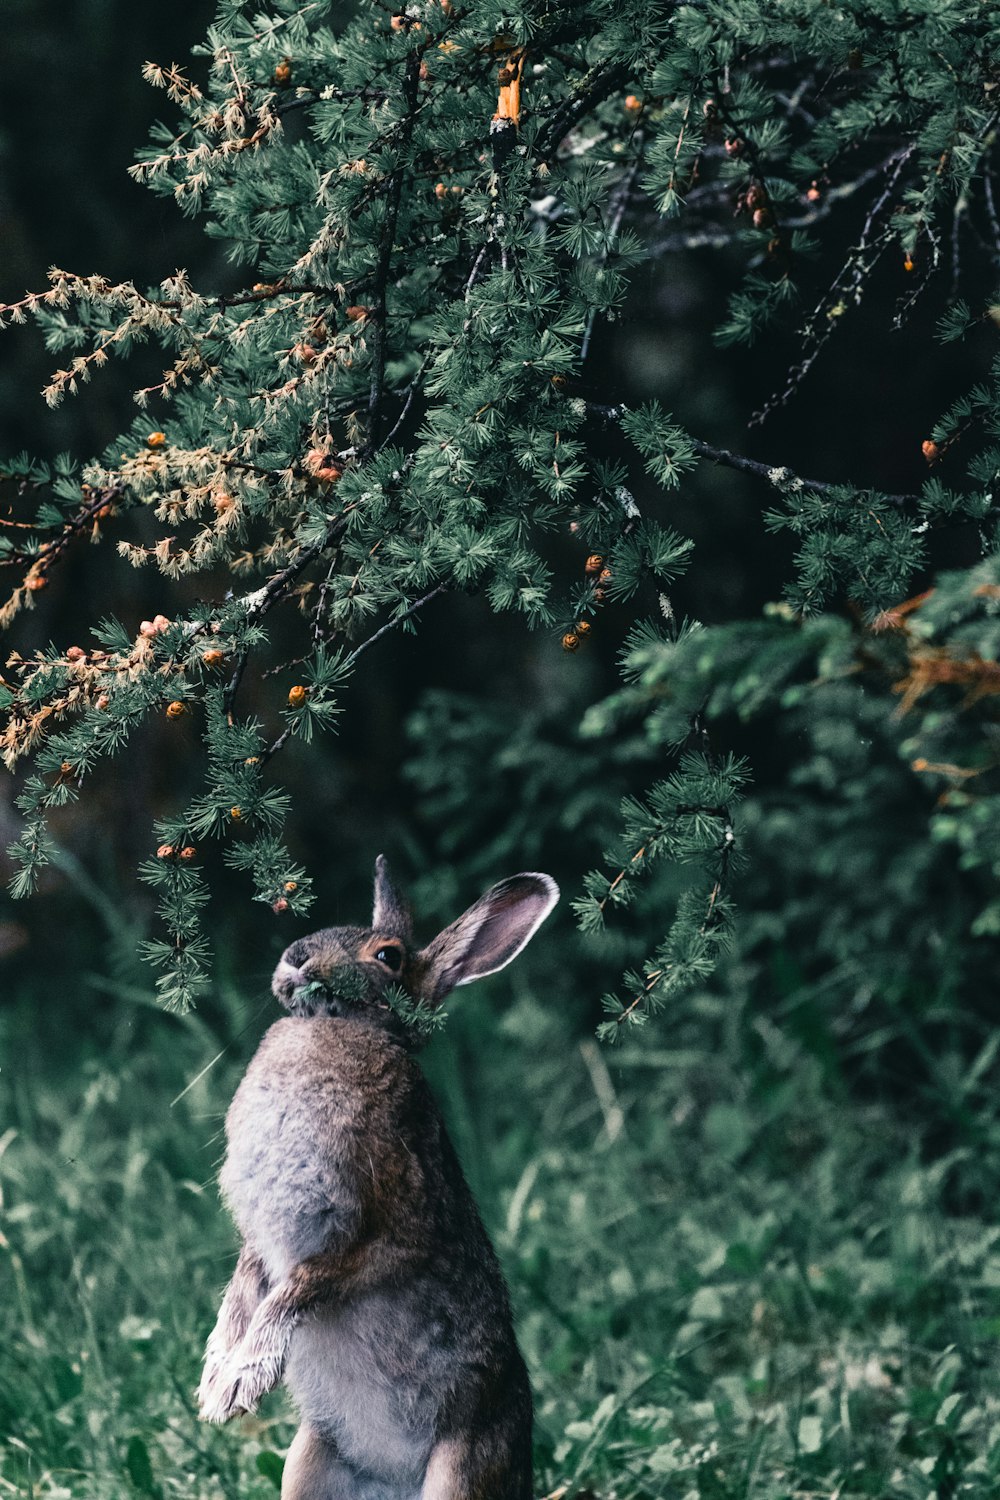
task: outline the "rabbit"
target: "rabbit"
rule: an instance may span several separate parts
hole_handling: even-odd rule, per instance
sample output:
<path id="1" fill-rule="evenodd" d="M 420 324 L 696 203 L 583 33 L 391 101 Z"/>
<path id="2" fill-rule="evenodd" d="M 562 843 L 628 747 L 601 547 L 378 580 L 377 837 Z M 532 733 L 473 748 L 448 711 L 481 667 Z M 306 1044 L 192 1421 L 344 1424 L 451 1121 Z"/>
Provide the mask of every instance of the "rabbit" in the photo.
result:
<path id="1" fill-rule="evenodd" d="M 253 1408 L 284 1377 L 302 1418 L 285 1463 L 281 1500 L 532 1500 L 532 1399 L 501 1270 L 435 1103 L 416 1060 L 412 1034 L 383 997 L 398 983 L 413 1000 L 436 1008 L 452 989 L 502 969 L 523 949 L 558 900 L 558 886 L 544 873 L 521 873 L 499 882 L 422 949 L 414 946 L 409 912 L 381 855 L 377 861 L 371 927 L 336 927 L 303 938 L 286 949 L 273 976 L 272 992 L 290 1013 L 268 1029 L 233 1099 L 226 1120 L 227 1151 L 219 1184 L 244 1241 L 207 1348 L 198 1399 L 202 1419 L 219 1423 Z"/>

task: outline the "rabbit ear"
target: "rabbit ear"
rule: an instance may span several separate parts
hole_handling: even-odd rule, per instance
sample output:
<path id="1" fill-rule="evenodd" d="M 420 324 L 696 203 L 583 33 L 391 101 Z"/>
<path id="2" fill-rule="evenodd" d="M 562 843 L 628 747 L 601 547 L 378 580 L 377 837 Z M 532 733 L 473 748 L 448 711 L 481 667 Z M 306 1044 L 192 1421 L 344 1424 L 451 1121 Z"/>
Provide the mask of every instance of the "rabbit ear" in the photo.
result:
<path id="1" fill-rule="evenodd" d="M 525 946 L 559 899 L 559 890 L 554 880 L 546 874 L 527 871 L 497 883 L 460 917 L 446 928 L 417 956 L 420 997 L 429 1003 L 438 1003 L 456 986 L 468 983 L 504 968 Z"/>
<path id="2" fill-rule="evenodd" d="M 374 932 L 398 937 L 408 941 L 412 935 L 412 919 L 408 905 L 392 881 L 385 856 L 378 855 L 375 865 L 374 900 L 371 927 Z"/>

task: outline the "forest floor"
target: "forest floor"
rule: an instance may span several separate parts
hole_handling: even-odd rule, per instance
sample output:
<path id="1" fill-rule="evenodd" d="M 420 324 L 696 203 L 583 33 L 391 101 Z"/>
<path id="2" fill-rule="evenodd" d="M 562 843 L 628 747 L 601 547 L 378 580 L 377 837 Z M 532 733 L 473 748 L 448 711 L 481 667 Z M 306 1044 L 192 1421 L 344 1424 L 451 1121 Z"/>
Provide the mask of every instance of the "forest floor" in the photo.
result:
<path id="1" fill-rule="evenodd" d="M 994 1496 L 1000 1492 L 1000 1225 L 956 1190 L 968 1152 L 922 1158 L 917 1130 L 880 1101 L 857 1102 L 829 1084 L 786 1036 L 758 1027 L 769 1070 L 745 1065 L 711 996 L 702 997 L 708 1046 L 671 1051 L 668 1027 L 619 1053 L 568 1037 L 525 995 L 499 1024 L 484 991 L 464 1000 L 428 1055 L 428 1069 L 506 1268 L 536 1398 L 538 1495 L 788 1500 Z M 198 1424 L 192 1399 L 203 1345 L 234 1257 L 235 1238 L 214 1188 L 226 1101 L 271 1012 L 231 994 L 203 1016 L 163 1017 L 141 992 L 119 987 L 113 995 L 81 995 L 78 1007 L 114 1006 L 85 1029 L 42 1017 L 33 996 L 11 997 L 2 1022 L 0 1288 L 0 1496 L 260 1500 L 276 1495 L 293 1421 L 283 1393 L 267 1397 L 259 1413 L 218 1430 Z"/>

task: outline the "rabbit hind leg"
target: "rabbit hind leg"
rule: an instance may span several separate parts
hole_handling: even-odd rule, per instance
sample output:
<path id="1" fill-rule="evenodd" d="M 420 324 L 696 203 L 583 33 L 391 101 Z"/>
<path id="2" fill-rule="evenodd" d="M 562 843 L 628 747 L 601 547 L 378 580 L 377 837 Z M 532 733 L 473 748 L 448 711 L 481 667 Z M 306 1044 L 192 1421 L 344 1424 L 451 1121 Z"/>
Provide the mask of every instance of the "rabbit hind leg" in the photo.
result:
<path id="1" fill-rule="evenodd" d="M 387 1481 L 360 1471 L 340 1456 L 335 1445 L 308 1424 L 303 1424 L 296 1433 L 286 1458 L 281 1489 L 281 1500 L 420 1500 L 419 1492 L 409 1487 L 400 1488 Z"/>
<path id="2" fill-rule="evenodd" d="M 419 1500 L 533 1500 L 530 1444 L 511 1443 L 509 1432 L 501 1428 L 478 1432 L 474 1436 L 450 1437 L 439 1441 L 432 1450 Z"/>

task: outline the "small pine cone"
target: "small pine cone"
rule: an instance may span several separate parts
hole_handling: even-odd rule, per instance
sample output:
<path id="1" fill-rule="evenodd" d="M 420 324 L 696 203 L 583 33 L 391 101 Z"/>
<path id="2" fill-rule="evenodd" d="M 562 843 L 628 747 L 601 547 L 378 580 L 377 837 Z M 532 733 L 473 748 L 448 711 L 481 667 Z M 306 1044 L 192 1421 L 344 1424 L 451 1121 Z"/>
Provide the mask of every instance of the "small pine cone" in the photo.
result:
<path id="1" fill-rule="evenodd" d="M 186 711 L 185 704 L 179 700 L 173 700 L 167 707 L 166 714 L 169 719 L 177 719 L 183 715 Z"/>
<path id="2" fill-rule="evenodd" d="M 153 622 L 149 620 L 143 620 L 140 625 L 139 631 L 140 636 L 149 639 L 154 638 L 158 632 Z"/>
<path id="3" fill-rule="evenodd" d="M 229 511 L 233 508 L 234 502 L 232 496 L 225 492 L 219 492 L 213 496 L 213 505 L 216 512 L 221 515 Z"/>
<path id="4" fill-rule="evenodd" d="M 439 181 L 434 188 L 435 195 L 438 199 L 442 199 L 448 197 L 448 189 L 445 183 Z"/>
<path id="5" fill-rule="evenodd" d="M 74 768 L 71 762 L 67 760 L 62 760 L 60 767 L 60 775 L 64 777 L 70 776 L 73 772 Z"/>
<path id="6" fill-rule="evenodd" d="M 308 451 L 304 459 L 304 467 L 322 483 L 335 483 L 342 477 L 343 469 L 336 461 L 335 454 L 326 447 L 315 447 Z"/>
<path id="7" fill-rule="evenodd" d="M 597 554 L 593 554 L 587 557 L 585 565 L 585 571 L 588 575 L 599 574 L 604 565 L 604 560 L 602 556 Z"/>
<path id="8" fill-rule="evenodd" d="M 290 689 L 288 695 L 288 703 L 291 708 L 300 708 L 304 703 L 308 695 L 308 691 L 306 687 L 300 684 L 296 684 Z"/>
<path id="9" fill-rule="evenodd" d="M 297 888 L 297 882 L 293 880 L 289 880 L 284 883 L 283 888 L 286 893 L 293 893 Z"/>
<path id="10" fill-rule="evenodd" d="M 280 897 L 272 903 L 272 909 L 275 914 L 280 914 L 289 909 L 289 903 L 285 897 Z"/>
<path id="11" fill-rule="evenodd" d="M 153 449 L 157 449 L 163 447 L 166 443 L 166 435 L 161 431 L 154 431 L 149 434 L 146 440 L 149 447 Z"/>
<path id="12" fill-rule="evenodd" d="M 938 444 L 932 440 L 928 439 L 922 443 L 922 453 L 928 464 L 934 463 L 940 455 L 940 449 Z"/>
<path id="13" fill-rule="evenodd" d="M 168 618 L 162 614 L 158 614 L 153 617 L 152 625 L 155 633 L 159 634 L 169 629 L 171 623 Z"/>
<path id="14" fill-rule="evenodd" d="M 643 108 L 643 100 L 634 94 L 630 94 L 625 97 L 624 104 L 624 109 L 627 114 L 633 116 L 640 114 Z"/>
<path id="15" fill-rule="evenodd" d="M 179 852 L 180 859 L 187 862 L 195 858 L 197 852 L 195 846 L 188 845 L 183 847 Z"/>
<path id="16" fill-rule="evenodd" d="M 727 156 L 731 158 L 738 158 L 742 156 L 745 148 L 745 144 L 741 137 L 732 137 L 726 139 L 724 143 L 724 148 Z"/>
<path id="17" fill-rule="evenodd" d="M 99 710 L 105 710 L 109 706 L 110 698 L 108 694 L 103 693 L 98 696 L 96 703 L 96 708 Z"/>
<path id="18" fill-rule="evenodd" d="M 606 592 L 603 588 L 597 587 L 594 592 L 594 598 L 598 603 L 603 602 L 606 598 Z"/>
<path id="19" fill-rule="evenodd" d="M 584 637 L 590 634 L 592 630 L 592 626 L 590 622 L 586 620 L 581 620 L 575 623 L 574 630 L 579 636 Z"/>
<path id="20" fill-rule="evenodd" d="M 601 585 L 606 585 L 612 580 L 612 570 L 607 567 L 603 567 L 599 573 L 598 582 Z"/>
<path id="21" fill-rule="evenodd" d="M 361 322 L 366 320 L 370 314 L 370 310 L 367 306 L 361 305 L 352 305 L 344 308 L 344 314 L 347 320 L 351 322 Z"/>
<path id="22" fill-rule="evenodd" d="M 243 815 L 241 807 L 238 805 L 233 805 L 230 809 L 230 816 L 233 821 L 237 822 L 242 821 Z"/>
<path id="23" fill-rule="evenodd" d="M 306 342 L 300 342 L 292 347 L 292 353 L 302 364 L 309 365 L 315 361 L 317 352 L 314 346 Z"/>
<path id="24" fill-rule="evenodd" d="M 814 181 L 810 186 L 805 195 L 808 201 L 812 203 L 816 203 L 820 201 L 822 196 L 821 191 Z"/>
<path id="25" fill-rule="evenodd" d="M 285 56 L 277 65 L 274 70 L 273 77 L 274 84 L 279 87 L 286 87 L 290 84 L 292 75 L 291 59 Z"/>
<path id="26" fill-rule="evenodd" d="M 391 17 L 390 26 L 393 31 L 401 31 L 407 29 L 408 19 L 404 14 L 395 14 Z"/>
<path id="27" fill-rule="evenodd" d="M 163 860 L 173 858 L 175 851 L 173 846 L 165 843 L 160 845 L 157 849 L 156 854 L 157 858 Z"/>
<path id="28" fill-rule="evenodd" d="M 574 631 L 569 631 L 563 635 L 561 644 L 564 651 L 573 652 L 577 650 L 580 644 L 580 636 Z"/>
<path id="29" fill-rule="evenodd" d="M 252 766 L 259 763 L 259 757 L 255 756 L 251 756 L 244 759 L 244 764 L 248 766 Z"/>
<path id="30" fill-rule="evenodd" d="M 202 662 L 206 667 L 213 668 L 218 666 L 224 661 L 224 654 L 222 650 L 218 648 L 210 648 L 202 654 Z"/>
<path id="31" fill-rule="evenodd" d="M 74 645 L 67 649 L 65 655 L 67 660 L 71 662 L 78 662 L 86 659 L 86 652 L 81 648 Z"/>

